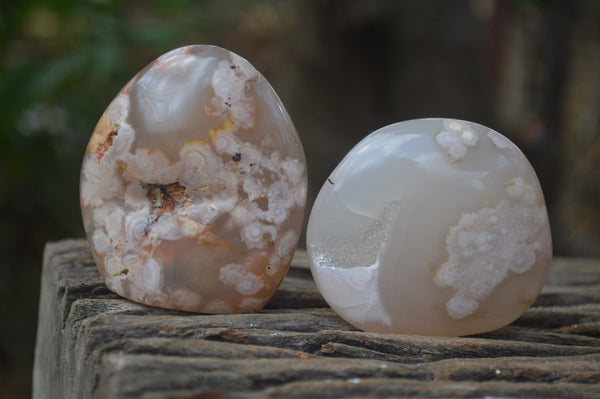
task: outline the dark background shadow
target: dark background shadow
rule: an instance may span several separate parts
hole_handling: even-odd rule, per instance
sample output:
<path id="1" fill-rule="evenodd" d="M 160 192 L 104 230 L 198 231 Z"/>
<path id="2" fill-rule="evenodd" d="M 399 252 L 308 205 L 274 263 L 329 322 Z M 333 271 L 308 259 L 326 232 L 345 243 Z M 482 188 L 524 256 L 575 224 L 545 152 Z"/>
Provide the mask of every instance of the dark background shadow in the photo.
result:
<path id="1" fill-rule="evenodd" d="M 413 1 L 258 0 L 160 1 L 3 0 L 0 4 L 0 270 L 0 398 L 29 397 L 38 300 L 40 269 L 44 242 L 69 237 L 83 237 L 78 198 L 79 170 L 84 148 L 98 118 L 121 87 L 138 71 L 163 52 L 186 44 L 216 44 L 244 56 L 268 78 L 286 106 L 303 141 L 309 167 L 309 206 L 329 173 L 351 147 L 370 132 L 391 123 L 414 118 L 439 116 L 471 120 L 499 130 L 522 148 L 539 174 L 550 211 L 556 255 L 600 257 L 600 1 L 588 0 L 570 2 L 533 0 Z"/>

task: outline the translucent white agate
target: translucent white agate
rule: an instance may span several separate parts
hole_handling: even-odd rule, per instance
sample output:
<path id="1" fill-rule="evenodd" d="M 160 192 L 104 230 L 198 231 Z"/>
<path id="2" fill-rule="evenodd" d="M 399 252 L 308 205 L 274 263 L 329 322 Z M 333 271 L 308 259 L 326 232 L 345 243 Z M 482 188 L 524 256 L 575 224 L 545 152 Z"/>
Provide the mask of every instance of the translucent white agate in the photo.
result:
<path id="1" fill-rule="evenodd" d="M 534 302 L 544 284 L 551 258 L 551 236 L 544 198 L 536 175 L 526 158 L 516 146 L 502 135 L 484 126 L 471 122 L 433 118 L 407 121 L 385 127 L 369 135 L 351 150 L 325 182 L 312 209 L 307 230 L 307 247 L 313 275 L 324 298 L 341 317 L 361 329 L 375 332 L 455 336 L 479 333 L 499 328 L 515 320 Z"/>
<path id="2" fill-rule="evenodd" d="M 135 76 L 112 101 L 94 130 L 86 151 L 81 172 L 81 204 L 85 229 L 98 267 L 108 287 L 124 297 L 150 305 L 188 311 L 212 313 L 229 313 L 257 311 L 267 303 L 285 275 L 297 243 L 303 218 L 306 198 L 306 165 L 301 143 L 292 122 L 272 87 L 258 71 L 244 59 L 222 48 L 196 45 L 176 49 L 158 58 Z"/>

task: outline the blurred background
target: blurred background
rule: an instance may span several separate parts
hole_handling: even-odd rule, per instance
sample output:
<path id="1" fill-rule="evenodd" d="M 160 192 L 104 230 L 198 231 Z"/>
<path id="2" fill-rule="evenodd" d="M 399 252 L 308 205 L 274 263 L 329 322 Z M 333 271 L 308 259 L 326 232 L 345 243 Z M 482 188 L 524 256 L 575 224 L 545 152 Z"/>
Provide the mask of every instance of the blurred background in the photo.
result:
<path id="1" fill-rule="evenodd" d="M 84 236 L 79 208 L 78 189 L 79 170 L 84 148 L 98 119 L 117 92 L 131 77 L 160 54 L 186 44 L 216 44 L 246 57 L 273 85 L 294 121 L 304 145 L 309 169 L 309 207 L 328 174 L 351 148 L 368 133 L 393 122 L 422 117 L 449 117 L 475 121 L 500 131 L 523 149 L 540 177 L 550 213 L 556 255 L 600 258 L 600 1 L 516 0 L 402 1 L 270 0 L 142 0 L 128 1 L 98 0 L 4 0 L 0 1 L 0 357 L 0 398 L 29 398 L 43 247 L 47 241 Z"/>

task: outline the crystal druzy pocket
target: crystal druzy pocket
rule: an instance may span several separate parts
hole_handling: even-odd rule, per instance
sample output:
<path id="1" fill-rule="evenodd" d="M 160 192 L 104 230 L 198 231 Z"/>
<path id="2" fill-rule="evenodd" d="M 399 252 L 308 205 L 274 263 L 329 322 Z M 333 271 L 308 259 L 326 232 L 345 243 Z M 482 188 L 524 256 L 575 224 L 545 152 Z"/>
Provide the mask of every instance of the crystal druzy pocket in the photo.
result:
<path id="1" fill-rule="evenodd" d="M 369 135 L 350 151 L 325 182 L 314 204 L 308 224 L 307 245 L 314 278 L 325 299 L 348 322 L 368 331 L 431 335 L 464 335 L 484 332 L 506 325 L 521 315 L 534 301 L 541 291 L 551 260 L 551 237 L 545 202 L 536 174 L 525 157 L 515 145 L 499 133 L 476 123 L 434 118 L 406 121 L 385 127 Z"/>
<path id="2" fill-rule="evenodd" d="M 81 173 L 80 199 L 85 228 L 96 263 L 108 287 L 126 298 L 150 305 L 180 310 L 211 313 L 233 313 L 259 310 L 267 303 L 286 274 L 298 240 L 303 219 L 306 197 L 306 165 L 301 143 L 291 120 L 276 93 L 263 76 L 243 58 L 220 47 L 197 45 L 179 48 L 161 56 L 136 75 L 116 96 L 98 122 L 87 147 Z"/>

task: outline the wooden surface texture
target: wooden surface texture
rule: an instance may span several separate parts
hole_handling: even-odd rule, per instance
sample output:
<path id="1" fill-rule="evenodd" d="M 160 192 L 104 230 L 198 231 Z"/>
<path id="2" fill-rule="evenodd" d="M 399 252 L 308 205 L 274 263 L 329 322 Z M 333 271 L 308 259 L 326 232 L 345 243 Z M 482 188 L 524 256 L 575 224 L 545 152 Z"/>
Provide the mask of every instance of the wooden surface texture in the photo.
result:
<path id="1" fill-rule="evenodd" d="M 128 301 L 109 291 L 100 278 L 86 242 L 82 240 L 67 240 L 48 244 L 45 251 L 34 374 L 34 398 L 230 398 L 427 397 L 551 397 L 555 398 L 600 397 L 600 261 L 580 259 L 555 259 L 544 291 L 532 308 L 510 326 L 478 336 L 456 338 L 374 334 L 358 331 L 338 317 L 327 305 L 319 294 L 306 266 L 306 255 L 299 251 L 281 287 L 266 308 L 256 314 L 228 315 L 199 315 L 152 308 Z"/>

